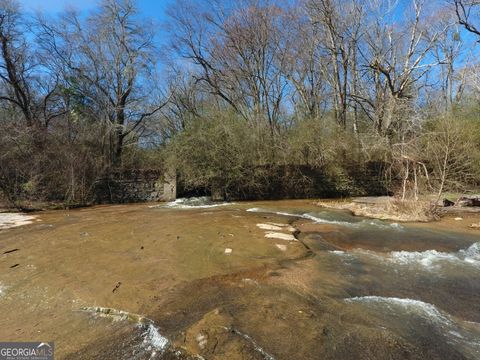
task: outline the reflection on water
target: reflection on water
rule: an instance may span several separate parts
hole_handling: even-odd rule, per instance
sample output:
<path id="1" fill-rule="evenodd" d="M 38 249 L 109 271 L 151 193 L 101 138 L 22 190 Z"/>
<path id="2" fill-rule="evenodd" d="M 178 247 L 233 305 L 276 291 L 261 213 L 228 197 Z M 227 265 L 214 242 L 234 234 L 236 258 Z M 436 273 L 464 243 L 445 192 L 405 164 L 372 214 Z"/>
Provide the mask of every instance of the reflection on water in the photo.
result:
<path id="1" fill-rule="evenodd" d="M 445 232 L 431 227 L 418 227 L 355 217 L 346 212 L 323 210 L 305 201 L 238 203 L 215 203 L 207 198 L 194 198 L 154 206 L 142 205 L 104 206 L 72 211 L 48 212 L 34 215 L 42 221 L 0 231 L 0 312 L 0 338 L 6 340 L 55 340 L 58 358 L 74 359 L 369 359 L 480 359 L 480 237 L 474 233 Z"/>

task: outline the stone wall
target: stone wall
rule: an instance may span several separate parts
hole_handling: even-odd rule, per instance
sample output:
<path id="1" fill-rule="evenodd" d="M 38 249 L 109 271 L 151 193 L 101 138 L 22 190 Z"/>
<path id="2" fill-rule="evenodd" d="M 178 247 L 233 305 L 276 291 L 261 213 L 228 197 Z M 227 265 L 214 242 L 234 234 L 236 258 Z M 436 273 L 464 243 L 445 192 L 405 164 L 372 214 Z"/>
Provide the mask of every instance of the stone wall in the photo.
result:
<path id="1" fill-rule="evenodd" d="M 252 169 L 252 181 L 246 184 L 234 183 L 227 188 L 220 183 L 214 183 L 204 192 L 211 196 L 213 201 L 232 200 L 249 200 L 307 198 L 331 198 L 370 195 L 374 196 L 390 194 L 383 178 L 379 176 L 381 172 L 380 164 L 372 163 L 361 169 L 356 169 L 348 173 L 338 173 L 331 176 L 320 169 L 302 165 L 260 166 Z M 183 188 L 181 178 L 179 178 L 179 192 L 182 198 L 186 192 Z M 202 193 L 199 189 L 196 193 Z"/>
<path id="2" fill-rule="evenodd" d="M 127 171 L 115 171 L 96 181 L 94 190 L 96 203 L 120 203 L 141 202 L 172 201 L 176 199 L 176 176 L 170 172 L 163 172 L 156 170 L 131 170 Z"/>

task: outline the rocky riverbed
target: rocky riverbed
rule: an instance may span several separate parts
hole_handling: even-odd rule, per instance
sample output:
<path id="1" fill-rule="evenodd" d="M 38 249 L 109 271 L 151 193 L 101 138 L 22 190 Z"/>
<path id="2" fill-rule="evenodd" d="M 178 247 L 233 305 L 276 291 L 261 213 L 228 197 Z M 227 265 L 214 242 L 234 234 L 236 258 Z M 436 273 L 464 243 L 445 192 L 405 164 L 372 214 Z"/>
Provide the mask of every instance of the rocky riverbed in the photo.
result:
<path id="1" fill-rule="evenodd" d="M 32 222 L 0 231 L 0 338 L 4 341 L 55 341 L 57 359 L 406 359 L 480 359 L 480 237 L 476 230 L 463 228 L 462 221 L 443 220 L 434 224 L 405 224 L 355 217 L 346 212 L 322 209 L 307 201 L 288 201 L 220 204 L 199 201 L 181 201 L 152 207 L 144 204 L 94 207 L 68 211 L 53 211 L 33 214 Z"/>

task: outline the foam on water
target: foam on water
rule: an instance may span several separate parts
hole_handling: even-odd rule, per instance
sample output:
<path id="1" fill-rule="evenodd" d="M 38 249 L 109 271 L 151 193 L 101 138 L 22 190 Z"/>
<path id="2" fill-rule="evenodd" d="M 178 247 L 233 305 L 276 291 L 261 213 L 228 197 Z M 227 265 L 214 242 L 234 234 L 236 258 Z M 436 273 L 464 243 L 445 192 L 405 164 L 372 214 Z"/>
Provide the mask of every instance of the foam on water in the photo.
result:
<path id="1" fill-rule="evenodd" d="M 402 265 L 407 265 L 414 264 L 419 265 L 427 269 L 435 270 L 439 268 L 442 262 L 447 262 L 458 265 L 465 265 L 480 266 L 480 241 L 470 246 L 469 248 L 453 253 L 440 252 L 435 250 L 429 250 L 422 252 L 415 252 L 399 251 L 391 252 L 387 257 L 388 260 L 394 263 Z"/>
<path id="2" fill-rule="evenodd" d="M 363 296 L 359 297 L 348 298 L 344 300 L 347 302 L 374 303 L 386 305 L 387 307 L 394 306 L 400 307 L 404 309 L 409 312 L 413 312 L 418 314 L 422 314 L 426 317 L 433 321 L 446 324 L 450 324 L 451 322 L 448 317 L 444 315 L 433 305 L 429 303 L 424 302 L 417 300 L 406 298 L 387 297 L 375 296 Z"/>
<path id="3" fill-rule="evenodd" d="M 417 300 L 406 298 L 387 297 L 375 296 L 362 296 L 344 299 L 348 303 L 361 303 L 369 306 L 373 305 L 377 312 L 383 309 L 383 313 L 388 317 L 395 314 L 408 317 L 412 315 L 416 315 L 425 320 L 441 333 L 445 337 L 447 342 L 453 345 L 466 355 L 476 358 L 480 357 L 480 324 L 474 323 L 473 327 L 471 322 L 469 322 L 455 319 L 432 304 Z"/>
<path id="4" fill-rule="evenodd" d="M 250 208 L 245 211 L 249 212 L 270 213 L 283 216 L 302 218 L 306 219 L 311 220 L 317 223 L 325 223 L 343 225 L 348 225 L 352 224 L 352 223 L 341 221 L 329 220 L 323 219 L 307 213 L 299 214 L 284 212 L 279 212 L 267 210 L 259 208 Z"/>
<path id="5" fill-rule="evenodd" d="M 170 346 L 170 342 L 166 337 L 162 336 L 158 328 L 157 328 L 152 320 L 144 316 L 126 311 L 110 308 L 96 306 L 94 307 L 82 307 L 80 311 L 88 312 L 96 316 L 108 318 L 115 322 L 120 321 L 129 321 L 135 323 L 140 329 L 144 330 L 142 333 L 143 342 L 142 344 L 146 351 L 150 351 L 150 358 L 154 358 L 158 352 L 162 353 Z"/>
<path id="6" fill-rule="evenodd" d="M 145 332 L 142 335 L 144 339 L 143 341 L 145 346 L 151 346 L 155 351 L 162 352 L 166 350 L 169 346 L 169 340 L 165 337 L 161 335 L 157 327 L 156 328 L 153 324 L 149 324 L 146 328 Z M 152 353 L 152 357 L 156 354 Z"/>
<path id="7" fill-rule="evenodd" d="M 356 223 L 349 222 L 343 221 L 331 220 L 325 219 L 306 213 L 299 217 L 314 221 L 316 223 L 332 224 L 336 225 L 347 226 L 355 226 Z"/>
<path id="8" fill-rule="evenodd" d="M 22 214 L 20 213 L 0 213 L 0 230 L 12 228 L 30 224 L 34 222 L 36 220 L 36 216 Z"/>
<path id="9" fill-rule="evenodd" d="M 460 249 L 459 254 L 464 257 L 464 261 L 471 262 L 480 261 L 480 242 L 477 242 L 473 244 L 470 247 L 465 250 L 461 250 Z"/>
<path id="10" fill-rule="evenodd" d="M 394 251 L 387 253 L 380 253 L 373 251 L 361 249 L 354 249 L 348 252 L 340 251 L 328 251 L 331 253 L 341 256 L 352 255 L 369 256 L 381 261 L 387 261 L 387 262 L 402 266 L 419 266 L 430 271 L 438 271 L 443 265 L 448 264 L 459 266 L 470 266 L 480 269 L 480 242 L 476 242 L 466 249 L 463 249 L 453 253 L 442 252 L 434 250 L 429 250 L 421 252 L 399 251 Z"/>
<path id="11" fill-rule="evenodd" d="M 190 198 L 180 198 L 168 203 L 159 205 L 149 206 L 151 208 L 164 207 L 180 209 L 193 209 L 212 208 L 221 206 L 225 206 L 234 204 L 235 203 L 223 202 L 213 202 L 210 197 L 192 197 Z"/>
<path id="12" fill-rule="evenodd" d="M 321 224 L 329 224 L 356 228 L 361 227 L 372 226 L 380 228 L 388 229 L 403 230 L 403 228 L 400 224 L 396 223 L 391 224 L 383 222 L 379 220 L 366 219 L 359 221 L 346 221 L 323 218 L 319 214 L 303 213 L 300 214 L 296 213 L 291 213 L 279 211 L 273 211 L 265 209 L 259 208 L 250 208 L 246 210 L 247 212 L 270 213 L 283 216 L 293 217 L 306 219 Z"/>

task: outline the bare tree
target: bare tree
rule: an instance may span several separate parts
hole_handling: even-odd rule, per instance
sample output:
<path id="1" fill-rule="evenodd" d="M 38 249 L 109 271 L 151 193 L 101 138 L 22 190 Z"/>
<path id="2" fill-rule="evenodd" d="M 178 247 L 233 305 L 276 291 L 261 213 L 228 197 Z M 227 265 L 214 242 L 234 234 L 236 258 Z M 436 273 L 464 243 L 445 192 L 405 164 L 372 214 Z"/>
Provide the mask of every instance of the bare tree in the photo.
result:
<path id="1" fill-rule="evenodd" d="M 311 118 L 318 118 L 325 112 L 330 102 L 329 98 L 327 81 L 328 77 L 328 68 L 329 59 L 322 47 L 324 39 L 321 29 L 308 14 L 308 8 L 302 6 L 291 9 L 288 15 L 288 28 L 284 30 L 283 38 L 284 38 L 285 75 L 295 90 L 291 95 L 297 113 L 301 116 L 305 116 Z"/>
<path id="2" fill-rule="evenodd" d="M 1 0 L 0 5 L 0 79 L 3 84 L 0 95 L 0 99 L 8 104 L 13 106 L 20 110 L 28 127 L 46 128 L 52 119 L 65 114 L 65 105 L 58 93 L 58 75 L 39 70 L 42 66 L 35 51 L 27 42 L 25 35 L 29 25 L 22 14 L 18 3 L 13 0 Z"/>
<path id="3" fill-rule="evenodd" d="M 468 31 L 480 37 L 480 25 L 479 21 L 480 17 L 480 2 L 477 0 L 453 0 L 453 4 L 455 7 L 455 12 L 457 16 L 458 22 Z"/>
<path id="4" fill-rule="evenodd" d="M 455 20 L 448 8 L 442 8 L 437 10 L 435 14 L 436 20 L 432 20 L 433 36 L 438 32 L 437 40 L 433 50 L 433 55 L 439 64 L 439 72 L 440 88 L 445 109 L 446 111 L 450 111 L 455 100 L 455 79 L 456 71 L 455 67 L 458 58 L 462 53 L 462 49 L 464 49 L 464 44 L 459 32 L 458 25 L 456 27 Z"/>
<path id="5" fill-rule="evenodd" d="M 84 19 L 75 11 L 66 12 L 57 22 L 40 20 L 42 32 L 40 39 L 44 52 L 52 55 L 51 60 L 57 71 L 63 75 L 66 89 L 79 98 L 83 106 L 89 108 L 106 120 L 110 159 L 112 165 L 120 165 L 125 139 L 134 132 L 141 130 L 143 122 L 161 109 L 166 103 L 158 90 L 156 73 L 157 69 L 153 30 L 144 19 L 139 18 L 135 2 L 130 0 L 104 0 L 98 11 Z"/>
<path id="6" fill-rule="evenodd" d="M 475 152 L 476 142 L 472 134 L 474 134 L 473 128 L 467 122 L 455 120 L 449 117 L 444 116 L 435 123 L 433 129 L 425 132 L 424 136 L 426 144 L 425 148 L 426 152 L 426 156 L 430 161 L 438 187 L 437 194 L 437 202 L 441 197 L 442 193 L 447 189 L 461 189 L 463 184 L 471 182 L 474 177 L 473 171 L 475 158 Z"/>
<path id="7" fill-rule="evenodd" d="M 214 103 L 214 99 L 209 95 L 207 90 L 202 88 L 202 84 L 195 81 L 193 74 L 186 70 L 177 68 L 172 70 L 168 80 L 168 85 L 171 94 L 169 103 L 161 111 L 158 115 L 158 121 L 154 122 L 153 126 L 157 129 L 156 133 L 161 135 L 159 140 L 163 143 L 167 142 L 180 132 L 185 131 L 190 124 L 201 116 L 208 102 Z"/>
<path id="8" fill-rule="evenodd" d="M 184 58 L 189 59 L 199 67 L 200 71 L 196 80 L 208 84 L 211 93 L 234 108 L 246 120 L 259 124 L 266 120 L 272 136 L 277 130 L 281 115 L 281 107 L 285 94 L 287 83 L 283 70 L 284 65 L 283 52 L 281 48 L 280 34 L 282 29 L 283 9 L 268 2 L 246 0 L 238 2 L 232 7 L 225 6 L 219 1 L 211 1 L 201 10 L 191 3 L 179 1 L 171 14 L 177 30 L 173 45 L 174 49 Z"/>
<path id="9" fill-rule="evenodd" d="M 347 119 L 348 97 L 348 89 L 350 65 L 350 60 L 352 53 L 348 33 L 349 24 L 346 16 L 342 16 L 342 5 L 331 0 L 310 1 L 307 6 L 313 17 L 314 24 L 320 26 L 321 30 L 326 36 L 322 45 L 326 50 L 330 58 L 331 71 L 329 71 L 330 77 L 330 81 L 333 91 L 333 106 L 335 117 L 342 126 L 346 127 Z"/>
<path id="10" fill-rule="evenodd" d="M 399 28 L 388 21 L 382 20 L 381 11 L 385 14 L 392 13 L 392 8 L 385 10 L 386 6 L 378 7 L 367 27 L 364 45 L 358 49 L 365 65 L 362 76 L 362 80 L 358 93 L 353 95 L 362 106 L 367 116 L 373 121 L 375 129 L 381 134 L 391 133 L 395 126 L 402 126 L 402 121 L 407 117 L 405 112 L 416 97 L 425 77 L 434 67 L 442 62 L 430 56 L 438 38 L 450 25 L 448 24 L 432 33 L 427 31 L 423 9 L 423 0 L 412 0 L 411 4 L 413 16 L 403 22 L 405 28 Z"/>

